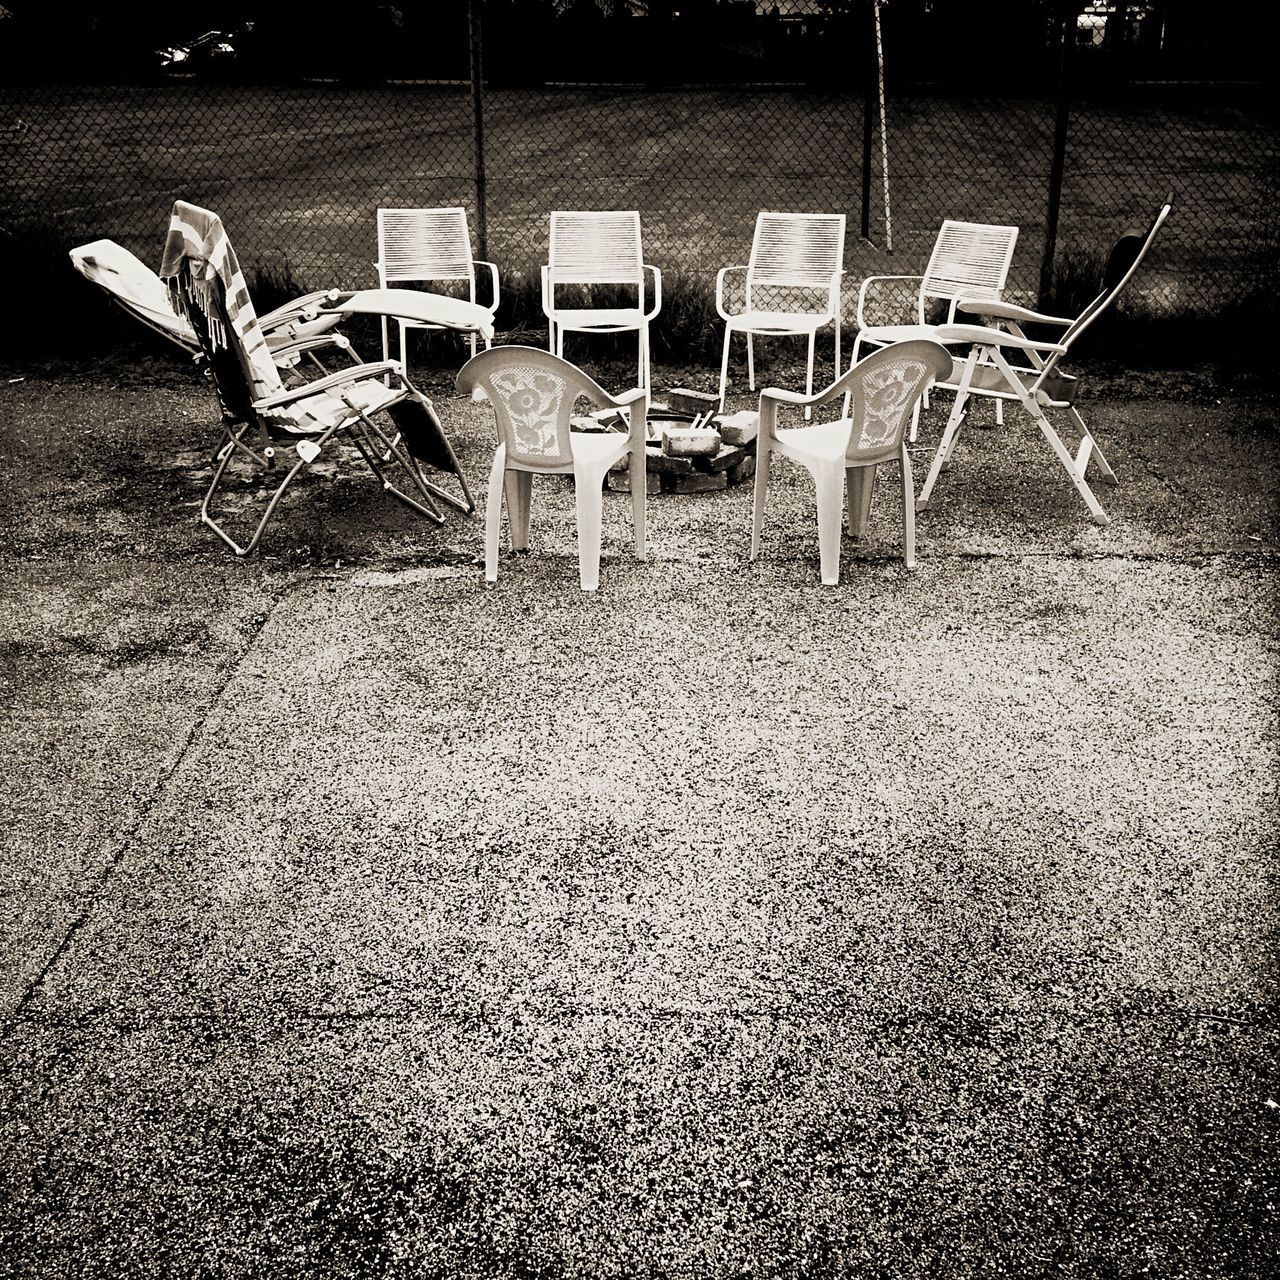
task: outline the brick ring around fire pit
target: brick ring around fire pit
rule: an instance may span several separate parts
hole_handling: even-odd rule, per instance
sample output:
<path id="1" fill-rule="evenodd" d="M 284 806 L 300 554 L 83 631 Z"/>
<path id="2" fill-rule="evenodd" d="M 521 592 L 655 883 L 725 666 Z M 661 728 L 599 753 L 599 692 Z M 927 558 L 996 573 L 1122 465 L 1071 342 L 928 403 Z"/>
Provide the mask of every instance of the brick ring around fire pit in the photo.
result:
<path id="1" fill-rule="evenodd" d="M 750 410 L 728 415 L 713 413 L 718 400 L 715 395 L 673 388 L 663 402 L 652 404 L 648 416 L 649 442 L 646 449 L 646 491 L 650 496 L 662 493 L 696 493 L 718 491 L 751 479 L 755 470 L 755 442 L 758 429 L 758 414 Z M 631 487 L 628 459 L 623 459 L 605 476 L 608 489 L 627 493 Z M 617 430 L 622 424 L 614 413 L 598 415 L 594 420 L 595 430 Z M 574 425 L 587 427 L 586 421 Z"/>

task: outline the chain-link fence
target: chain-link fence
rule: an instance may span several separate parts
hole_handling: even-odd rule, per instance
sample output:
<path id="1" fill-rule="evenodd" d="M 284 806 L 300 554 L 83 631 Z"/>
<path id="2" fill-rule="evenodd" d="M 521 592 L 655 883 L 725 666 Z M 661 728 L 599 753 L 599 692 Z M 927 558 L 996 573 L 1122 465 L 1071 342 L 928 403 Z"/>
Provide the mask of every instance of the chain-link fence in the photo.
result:
<path id="1" fill-rule="evenodd" d="M 58 250 L 106 235 L 154 265 L 175 197 L 219 210 L 247 266 L 296 288 L 373 284 L 376 208 L 465 205 L 481 255 L 498 261 L 512 295 L 499 323 L 533 322 L 536 268 L 545 259 L 549 210 L 560 208 L 638 208 L 648 260 L 663 268 L 671 297 L 708 295 L 718 267 L 744 261 L 759 208 L 848 214 L 847 277 L 921 271 L 943 217 L 1016 224 L 1022 229 L 1009 289 L 1027 302 L 1053 294 L 1067 277 L 1095 270 L 1111 239 L 1175 191 L 1178 206 L 1132 301 L 1158 314 L 1210 313 L 1274 282 L 1277 267 L 1275 121 L 1243 58 L 1213 53 L 1225 39 L 1202 10 L 1175 0 L 968 4 L 965 0 L 747 0 L 629 3 L 625 0 L 459 0 L 409 11 L 374 5 L 350 41 L 329 28 L 325 44 L 263 15 L 188 39 L 158 20 L 146 38 L 112 29 L 113 57 L 64 70 L 34 52 L 47 31 L 8 12 L 11 83 L 36 66 L 41 78 L 0 90 L 0 226 L 10 253 Z"/>

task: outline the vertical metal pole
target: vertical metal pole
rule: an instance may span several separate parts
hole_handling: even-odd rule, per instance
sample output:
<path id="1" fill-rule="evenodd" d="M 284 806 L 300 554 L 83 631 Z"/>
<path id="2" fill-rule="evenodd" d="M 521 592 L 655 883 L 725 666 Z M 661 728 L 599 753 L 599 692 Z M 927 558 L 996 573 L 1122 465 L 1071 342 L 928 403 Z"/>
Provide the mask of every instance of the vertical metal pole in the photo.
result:
<path id="1" fill-rule="evenodd" d="M 885 253 L 892 253 L 892 233 L 887 145 L 887 129 L 884 62 L 880 4 L 880 0 L 873 0 L 876 46 L 879 116 L 880 147 L 882 162 L 885 238 Z"/>
<path id="2" fill-rule="evenodd" d="M 1049 181 L 1045 238 L 1039 282 L 1039 305 L 1043 308 L 1048 304 L 1052 283 L 1065 163 L 1070 109 L 1070 51 L 1074 43 L 1074 10 L 1069 7 L 1063 11 L 1060 33 L 1058 92 L 1052 160 Z"/>
<path id="3" fill-rule="evenodd" d="M 482 43 L 482 0 L 468 0 L 468 18 L 470 53 L 471 90 L 474 122 L 473 131 L 474 164 L 475 172 L 478 257 L 486 261 L 489 257 L 487 239 L 487 203 L 484 126 L 484 93 Z"/>
<path id="4" fill-rule="evenodd" d="M 874 125 L 873 102 L 878 95 L 878 67 L 875 52 L 875 22 L 874 5 L 868 5 L 873 26 L 869 34 L 868 49 L 865 63 L 862 163 L 861 217 L 861 236 L 864 241 L 870 241 L 870 218 L 872 175 L 872 154 L 874 142 Z"/>

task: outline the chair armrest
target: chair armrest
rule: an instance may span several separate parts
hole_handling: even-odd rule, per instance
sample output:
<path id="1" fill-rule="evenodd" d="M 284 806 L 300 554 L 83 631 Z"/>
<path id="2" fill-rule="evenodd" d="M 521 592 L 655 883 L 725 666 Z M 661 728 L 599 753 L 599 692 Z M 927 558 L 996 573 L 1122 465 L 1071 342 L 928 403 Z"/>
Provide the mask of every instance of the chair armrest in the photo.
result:
<path id="1" fill-rule="evenodd" d="M 648 395 L 642 388 L 634 388 L 616 397 L 606 392 L 606 397 L 611 407 L 627 409 L 629 436 L 633 443 L 644 444 L 647 438 Z"/>
<path id="2" fill-rule="evenodd" d="M 654 294 L 654 302 L 653 309 L 645 314 L 646 321 L 652 320 L 660 312 L 662 301 L 662 276 L 659 268 L 646 264 L 642 264 L 642 270 L 650 272 L 653 278 Z M 641 297 L 640 304 L 643 310 L 643 297 Z"/>
<path id="3" fill-rule="evenodd" d="M 554 290 L 551 284 L 548 264 L 543 264 L 540 269 L 541 291 L 541 303 L 544 314 L 550 319 L 554 319 Z"/>
<path id="4" fill-rule="evenodd" d="M 353 366 L 325 376 L 296 388 L 283 391 L 253 402 L 253 408 L 257 410 L 267 410 L 280 407 L 312 395 L 390 373 L 396 374 L 403 380 L 402 366 L 398 361 L 388 360 Z"/>
<path id="5" fill-rule="evenodd" d="M 717 273 L 716 280 L 715 305 L 720 316 L 727 322 L 733 317 L 725 310 L 723 294 L 725 280 L 729 272 L 745 272 L 749 267 L 745 264 L 737 264 L 724 267 Z"/>
<path id="6" fill-rule="evenodd" d="M 492 303 L 487 306 L 491 312 L 496 312 L 500 297 L 498 268 L 494 263 L 481 260 L 474 260 L 474 266 L 486 268 L 490 275 L 492 291 Z"/>
<path id="7" fill-rule="evenodd" d="M 273 360 L 279 362 L 299 356 L 309 351 L 317 350 L 329 347 L 335 347 L 342 350 L 350 350 L 351 342 L 342 334 L 325 332 L 286 341 L 282 339 L 277 345 L 273 345 L 271 339 L 268 339 L 268 349 Z"/>
<path id="8" fill-rule="evenodd" d="M 1038 313 L 1022 307 L 995 299 L 956 298 L 955 309 L 969 314 L 992 318 L 1013 320 L 1022 323 L 1038 323 L 1053 324 L 1066 327 L 1074 323 L 1073 319 Z"/>
<path id="9" fill-rule="evenodd" d="M 960 343 L 987 346 L 995 346 L 1054 354 L 1065 354 L 1068 349 L 1065 345 L 1038 341 L 1005 331 L 986 327 L 967 325 L 945 325 L 937 327 L 935 334 L 938 341 L 945 344 Z"/>
<path id="10" fill-rule="evenodd" d="M 315 292 L 300 297 L 275 309 L 259 318 L 259 325 L 264 334 L 284 324 L 315 319 L 324 308 L 333 304 L 350 295 L 335 289 L 327 291 Z"/>
<path id="11" fill-rule="evenodd" d="M 855 321 L 859 329 L 870 327 L 866 323 L 864 317 L 864 309 L 869 287 L 876 283 L 914 281 L 918 283 L 923 281 L 924 277 L 917 275 L 881 275 L 865 277 L 860 287 L 856 306 Z"/>
<path id="12" fill-rule="evenodd" d="M 335 306 L 320 309 L 321 313 L 364 314 L 395 317 L 465 332 L 476 332 L 491 339 L 493 334 L 493 317 L 488 309 L 464 300 L 419 290 L 395 288 L 362 290 L 342 298 Z"/>

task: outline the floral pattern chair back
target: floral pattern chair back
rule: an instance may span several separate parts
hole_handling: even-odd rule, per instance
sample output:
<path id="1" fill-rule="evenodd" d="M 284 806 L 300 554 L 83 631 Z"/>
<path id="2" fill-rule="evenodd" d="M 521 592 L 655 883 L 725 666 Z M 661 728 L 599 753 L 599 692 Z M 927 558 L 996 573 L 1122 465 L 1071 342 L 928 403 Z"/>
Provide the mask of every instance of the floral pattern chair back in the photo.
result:
<path id="1" fill-rule="evenodd" d="M 557 469 L 572 465 L 571 439 L 571 416 L 579 399 L 585 398 L 594 408 L 610 403 L 610 396 L 589 377 L 573 365 L 545 351 L 523 346 L 496 347 L 469 363 L 459 380 L 458 389 L 464 393 L 482 392 L 493 407 L 499 436 L 506 449 L 507 464 L 517 463 L 532 469 Z"/>
<path id="2" fill-rule="evenodd" d="M 859 362 L 844 378 L 851 401 L 848 415 L 852 420 L 852 429 L 846 455 L 848 463 L 865 465 L 897 457 L 915 405 L 932 380 L 950 374 L 953 362 L 944 348 L 932 341 L 922 340 L 898 343 L 875 352 Z"/>

